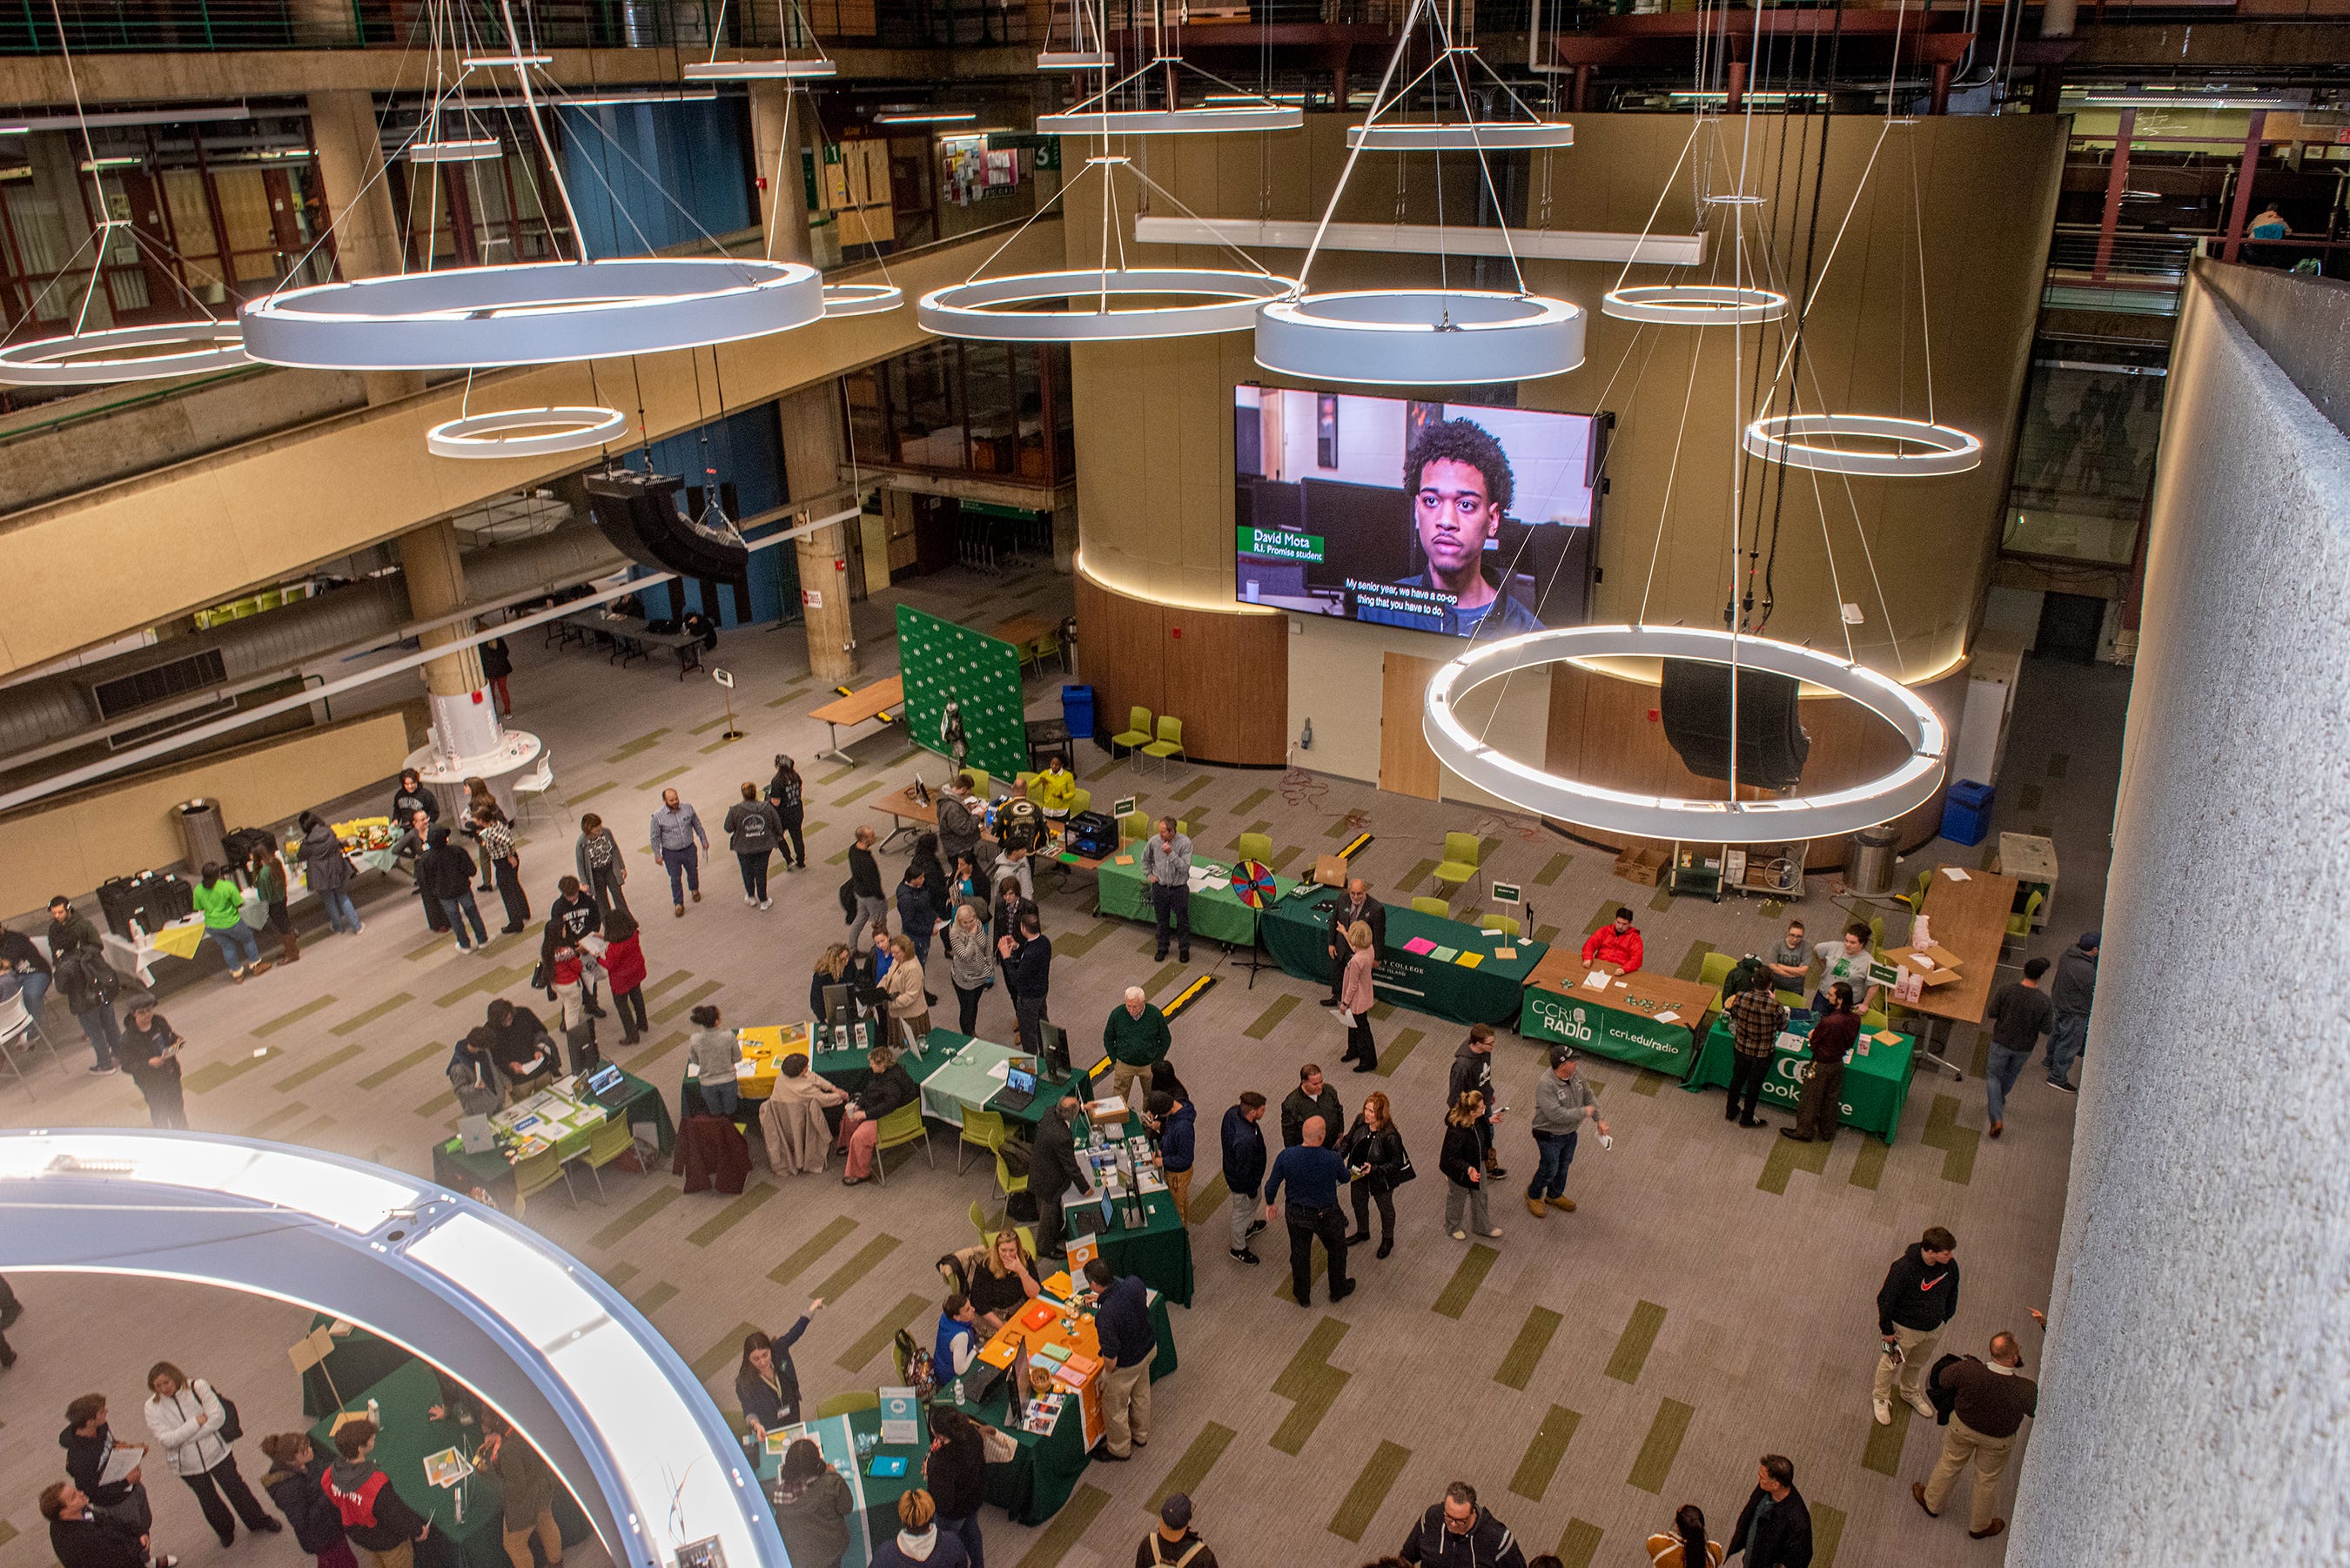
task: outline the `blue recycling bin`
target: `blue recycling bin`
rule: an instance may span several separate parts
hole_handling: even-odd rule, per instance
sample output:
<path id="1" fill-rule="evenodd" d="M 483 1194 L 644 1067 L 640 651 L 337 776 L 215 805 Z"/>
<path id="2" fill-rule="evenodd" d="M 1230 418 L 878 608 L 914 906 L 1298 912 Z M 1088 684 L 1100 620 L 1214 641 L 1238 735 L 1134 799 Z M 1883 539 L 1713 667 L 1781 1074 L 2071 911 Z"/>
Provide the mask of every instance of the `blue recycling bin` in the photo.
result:
<path id="1" fill-rule="evenodd" d="M 1970 780 L 1960 780 L 1949 786 L 1940 827 L 1942 837 L 1961 845 L 1973 846 L 1981 843 L 1990 831 L 1995 791 L 1994 786 Z"/>
<path id="2" fill-rule="evenodd" d="M 1071 739 L 1095 736 L 1095 689 L 1089 684 L 1064 684 L 1061 696 L 1065 725 Z"/>

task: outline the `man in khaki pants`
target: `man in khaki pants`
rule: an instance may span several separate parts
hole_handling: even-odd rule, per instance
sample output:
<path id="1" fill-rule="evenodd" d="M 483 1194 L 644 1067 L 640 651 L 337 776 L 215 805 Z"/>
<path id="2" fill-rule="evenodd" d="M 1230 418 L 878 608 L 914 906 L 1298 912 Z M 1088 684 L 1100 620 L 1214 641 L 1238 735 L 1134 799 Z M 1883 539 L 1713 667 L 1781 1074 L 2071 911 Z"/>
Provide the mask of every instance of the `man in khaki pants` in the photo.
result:
<path id="1" fill-rule="evenodd" d="M 1137 1276 L 1118 1277 L 1105 1261 L 1097 1257 L 1085 1266 L 1093 1299 L 1092 1308 L 1103 1364 L 1100 1405 L 1106 1428 L 1104 1449 L 1095 1457 L 1120 1462 L 1132 1458 L 1131 1449 L 1147 1445 L 1150 1408 L 1150 1368 L 1155 1358 L 1156 1340 L 1148 1303 L 1148 1289 Z"/>
<path id="2" fill-rule="evenodd" d="M 1993 1514 L 2002 1477 L 2023 1421 L 2036 1413 L 2037 1383 L 2022 1376 L 2020 1348 L 2012 1334 L 2002 1332 L 1991 1340 L 1989 1364 L 1968 1357 L 1948 1366 L 1937 1382 L 1955 1394 L 1955 1405 L 1941 1454 L 1928 1480 L 1911 1485 L 1912 1497 L 1929 1516 L 1937 1516 L 1962 1469 L 1971 1461 L 1974 1472 L 1970 1505 L 1969 1534 L 1975 1540 L 1986 1539 L 2003 1532 L 2007 1521 Z"/>
<path id="3" fill-rule="evenodd" d="M 1883 1348 L 1873 1383 L 1873 1415 L 1878 1425 L 1891 1424 L 1891 1399 L 1898 1386 L 1901 1397 L 1919 1414 L 1931 1420 L 1938 1417 L 1924 1390 L 1924 1380 L 1934 1361 L 1942 1327 L 1955 1314 L 1960 1282 L 1954 1240 L 1948 1229 L 1932 1226 L 1891 1265 L 1876 1300 Z"/>

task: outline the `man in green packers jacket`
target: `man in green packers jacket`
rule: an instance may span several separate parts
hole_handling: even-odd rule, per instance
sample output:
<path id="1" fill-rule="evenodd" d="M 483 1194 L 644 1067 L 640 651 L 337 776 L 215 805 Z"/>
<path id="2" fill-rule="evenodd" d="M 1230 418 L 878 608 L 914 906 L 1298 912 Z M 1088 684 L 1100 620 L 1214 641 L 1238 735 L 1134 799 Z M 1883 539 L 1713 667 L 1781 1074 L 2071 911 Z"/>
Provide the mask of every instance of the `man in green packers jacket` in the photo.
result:
<path id="1" fill-rule="evenodd" d="M 1104 1026 L 1103 1045 L 1106 1055 L 1114 1063 L 1113 1087 L 1118 1097 L 1128 1098 L 1131 1085 L 1138 1079 L 1149 1079 L 1152 1066 L 1166 1055 L 1171 1044 L 1171 1033 L 1164 1012 L 1147 1002 L 1140 987 L 1128 987 L 1122 1004 L 1110 1012 Z"/>

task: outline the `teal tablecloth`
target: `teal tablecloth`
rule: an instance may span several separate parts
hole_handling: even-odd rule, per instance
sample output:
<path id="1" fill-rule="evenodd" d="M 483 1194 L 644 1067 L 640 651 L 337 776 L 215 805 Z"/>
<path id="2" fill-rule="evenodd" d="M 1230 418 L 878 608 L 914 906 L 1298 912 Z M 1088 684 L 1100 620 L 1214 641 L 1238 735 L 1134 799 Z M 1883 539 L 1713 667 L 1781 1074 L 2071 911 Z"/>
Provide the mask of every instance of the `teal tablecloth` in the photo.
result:
<path id="1" fill-rule="evenodd" d="M 1392 904 L 1387 908 L 1386 937 L 1374 973 L 1376 996 L 1393 1004 L 1464 1023 L 1482 1022 L 1508 1028 L 1520 1021 L 1523 983 L 1548 947 L 1532 940 L 1495 940 L 1476 928 Z M 1267 951 L 1287 973 L 1317 985 L 1328 985 L 1331 976 L 1327 942 L 1329 911 L 1339 895 L 1336 889 L 1321 888 L 1309 895 L 1286 898 L 1266 911 L 1263 930 Z M 1443 949 L 1482 955 L 1474 968 L 1408 950 L 1416 939 Z M 1498 948 L 1513 947 L 1517 957 L 1506 961 L 1493 956 Z"/>
<path id="2" fill-rule="evenodd" d="M 1864 1057 L 1856 1051 L 1843 1075 L 1839 1107 L 1841 1122 L 1874 1134 L 1888 1144 L 1895 1143 L 1915 1068 L 1914 1038 L 1903 1034 L 1898 1044 L 1889 1045 L 1865 1035 L 1870 1054 Z M 1734 1047 L 1726 1020 L 1718 1016 L 1705 1038 L 1696 1066 L 1683 1087 L 1691 1091 L 1728 1086 Z M 1779 1049 L 1762 1085 L 1762 1098 L 1792 1114 L 1798 1106 L 1802 1087 L 1797 1064 L 1809 1063 L 1810 1054 L 1807 1044 L 1802 1050 Z M 1808 1024 L 1790 1031 L 1798 1035 L 1808 1033 Z"/>

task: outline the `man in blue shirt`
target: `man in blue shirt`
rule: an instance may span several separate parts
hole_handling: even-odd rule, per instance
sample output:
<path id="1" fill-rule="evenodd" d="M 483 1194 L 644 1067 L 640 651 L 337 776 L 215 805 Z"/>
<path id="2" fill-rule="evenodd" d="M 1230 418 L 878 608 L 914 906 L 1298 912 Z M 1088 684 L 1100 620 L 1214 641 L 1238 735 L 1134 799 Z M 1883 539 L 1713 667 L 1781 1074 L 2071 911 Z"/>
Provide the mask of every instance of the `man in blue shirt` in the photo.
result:
<path id="1" fill-rule="evenodd" d="M 699 884 L 698 849 L 708 849 L 710 838 L 693 806 L 681 803 L 679 793 L 674 788 L 663 791 L 661 807 L 650 815 L 650 844 L 669 872 L 675 916 L 684 916 L 686 887 L 690 885 L 693 901 L 701 901 L 702 894 Z"/>
<path id="2" fill-rule="evenodd" d="M 941 1385 L 967 1372 L 979 1345 L 975 1325 L 976 1314 L 966 1296 L 956 1292 L 945 1297 L 935 1333 L 932 1357 L 933 1376 Z"/>
<path id="3" fill-rule="evenodd" d="M 1147 1286 L 1136 1276 L 1118 1277 L 1105 1260 L 1096 1257 L 1086 1265 L 1086 1277 L 1094 1297 L 1092 1310 L 1104 1364 L 1100 1405 L 1106 1428 L 1103 1457 L 1117 1462 L 1130 1459 L 1133 1447 L 1146 1446 L 1150 1409 L 1150 1368 L 1155 1358 L 1156 1338 L 1149 1309 Z"/>
<path id="4" fill-rule="evenodd" d="M 1294 1297 L 1301 1306 L 1311 1306 L 1311 1257 L 1314 1240 L 1321 1239 L 1329 1262 L 1329 1300 L 1334 1304 L 1353 1292 L 1356 1284 L 1346 1275 L 1347 1228 L 1338 1206 L 1337 1190 L 1347 1179 L 1344 1158 L 1326 1147 L 1328 1124 L 1317 1115 L 1305 1120 L 1299 1144 L 1284 1149 L 1274 1160 L 1264 1188 L 1264 1218 L 1269 1221 L 1275 1216 L 1277 1196 L 1285 1184 L 1290 1197 L 1286 1217 Z"/>

